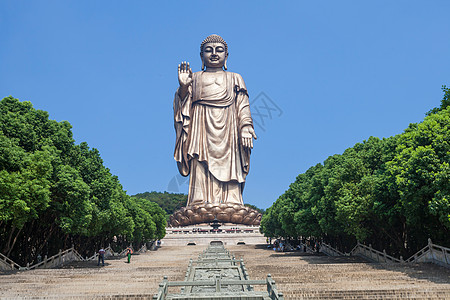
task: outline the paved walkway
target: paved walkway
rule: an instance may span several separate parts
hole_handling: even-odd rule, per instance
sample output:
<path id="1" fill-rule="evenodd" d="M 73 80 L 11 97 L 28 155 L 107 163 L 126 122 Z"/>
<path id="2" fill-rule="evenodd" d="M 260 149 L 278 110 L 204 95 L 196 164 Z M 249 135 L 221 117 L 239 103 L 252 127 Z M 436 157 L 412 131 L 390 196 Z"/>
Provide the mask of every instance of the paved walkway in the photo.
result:
<path id="1" fill-rule="evenodd" d="M 226 247 L 238 257 L 243 257 L 250 275 L 251 279 L 264 279 L 269 272 L 276 281 L 279 290 L 283 292 L 286 299 L 439 299 L 450 299 L 450 270 L 430 264 L 409 266 L 399 265 L 394 266 L 368 263 L 356 258 L 333 258 L 322 256 L 314 256 L 298 252 L 284 253 L 276 253 L 261 246 L 240 245 Z M 25 298 L 44 299 L 74 299 L 151 299 L 164 275 L 168 276 L 170 281 L 183 280 L 190 257 L 195 259 L 205 246 L 169 247 L 164 245 L 160 250 L 132 256 L 131 264 L 127 264 L 125 259 L 109 259 L 105 261 L 105 267 L 97 267 L 95 262 L 78 262 L 60 269 L 43 269 L 21 272 L 0 273 L 0 299 L 21 299 Z"/>

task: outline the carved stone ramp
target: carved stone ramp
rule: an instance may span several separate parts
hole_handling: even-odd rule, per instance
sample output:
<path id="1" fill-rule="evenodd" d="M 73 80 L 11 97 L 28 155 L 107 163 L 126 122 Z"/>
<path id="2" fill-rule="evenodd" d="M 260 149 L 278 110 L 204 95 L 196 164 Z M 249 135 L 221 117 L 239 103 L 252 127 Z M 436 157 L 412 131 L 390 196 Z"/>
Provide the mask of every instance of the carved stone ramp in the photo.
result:
<path id="1" fill-rule="evenodd" d="M 237 260 L 224 246 L 222 241 L 211 241 L 209 247 L 199 255 L 197 260 L 190 259 L 184 281 L 169 282 L 166 275 L 159 287 L 158 294 L 154 295 L 153 299 L 158 300 L 196 300 L 219 299 L 224 300 L 228 299 L 239 300 L 284 300 L 282 293 L 278 292 L 274 281 L 269 274 L 265 280 L 250 280 L 246 267 L 242 259 Z M 267 285 L 267 291 L 255 291 L 252 285 Z M 176 292 L 170 293 L 169 289 L 176 288 L 181 288 Z"/>

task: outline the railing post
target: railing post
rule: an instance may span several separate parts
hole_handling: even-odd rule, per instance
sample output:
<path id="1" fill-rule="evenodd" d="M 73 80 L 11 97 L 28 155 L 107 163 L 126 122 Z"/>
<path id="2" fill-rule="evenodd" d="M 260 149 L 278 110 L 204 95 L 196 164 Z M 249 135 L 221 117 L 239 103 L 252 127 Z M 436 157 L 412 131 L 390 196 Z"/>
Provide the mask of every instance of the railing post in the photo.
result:
<path id="1" fill-rule="evenodd" d="M 220 275 L 216 275 L 215 280 L 215 284 L 216 292 L 220 292 L 221 290 L 221 288 Z"/>
<path id="2" fill-rule="evenodd" d="M 428 238 L 428 246 L 430 253 L 432 259 L 435 260 L 436 258 L 433 252 L 434 252 L 433 249 L 433 244 L 431 238 Z"/>
<path id="3" fill-rule="evenodd" d="M 156 295 L 154 297 L 156 296 L 156 298 L 154 299 L 163 300 L 165 299 L 165 289 L 166 283 L 164 283 L 164 282 L 159 284 L 159 288 L 158 295 Z M 158 297 L 159 294 L 162 297 Z"/>
<path id="4" fill-rule="evenodd" d="M 273 299 L 272 296 L 273 291 L 272 288 L 272 281 L 271 283 L 272 279 L 271 274 L 268 274 L 266 279 L 267 291 L 269 295 L 270 298 Z"/>
<path id="5" fill-rule="evenodd" d="M 164 292 L 162 299 L 166 299 L 165 298 L 168 292 L 168 276 L 164 276 L 163 279 L 164 285 L 163 294 Z"/>
<path id="6" fill-rule="evenodd" d="M 442 248 L 443 255 L 445 260 L 445 262 L 448 266 L 449 262 L 449 261 L 447 257 L 447 252 L 445 248 Z"/>

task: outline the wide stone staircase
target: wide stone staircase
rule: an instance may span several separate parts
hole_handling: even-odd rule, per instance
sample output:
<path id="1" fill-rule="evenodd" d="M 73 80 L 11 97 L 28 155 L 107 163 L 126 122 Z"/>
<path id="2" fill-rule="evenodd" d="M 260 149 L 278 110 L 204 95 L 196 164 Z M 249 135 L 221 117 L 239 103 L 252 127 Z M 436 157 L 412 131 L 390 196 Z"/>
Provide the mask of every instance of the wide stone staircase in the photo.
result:
<path id="1" fill-rule="evenodd" d="M 371 263 L 357 257 L 331 257 L 300 252 L 278 253 L 263 246 L 245 245 L 226 245 L 227 249 L 238 259 L 243 258 L 250 277 L 255 279 L 266 278 L 268 272 L 276 282 L 278 290 L 283 293 L 285 299 L 450 299 L 450 270 L 433 264 L 422 263 L 418 264 L 389 264 Z M 125 259 L 105 259 L 105 267 L 97 267 L 95 262 L 78 262 L 56 269 L 40 269 L 25 271 L 16 271 L 0 272 L 0 299 L 152 299 L 165 275 L 169 281 L 184 281 L 190 258 L 195 259 L 206 247 L 200 246 L 166 247 L 164 245 L 158 250 L 132 256 L 131 263 L 127 264 Z M 255 286 L 255 292 L 266 288 L 263 286 Z"/>
<path id="2" fill-rule="evenodd" d="M 190 258 L 199 254 L 205 247 L 188 247 L 184 249 L 179 249 L 172 246 L 154 251 L 149 251 L 143 254 L 132 255 L 130 264 L 126 263 L 126 258 L 105 259 L 105 267 L 98 267 L 96 261 L 75 262 L 67 264 L 60 268 L 52 269 L 38 269 L 26 271 L 10 271 L 0 272 L 0 299 L 112 299 L 116 300 L 125 299 L 152 299 L 164 274 L 172 280 L 183 280 L 187 264 Z"/>
<path id="3" fill-rule="evenodd" d="M 279 290 L 283 292 L 285 299 L 450 299 L 450 270 L 433 264 L 415 264 L 411 265 L 370 263 L 358 257 L 330 257 L 319 254 L 312 254 L 300 252 L 290 252 L 282 253 L 259 249 L 250 255 L 243 251 L 234 251 L 237 257 L 243 254 L 250 276 L 257 277 L 269 272 L 276 282 Z M 230 251 L 236 250 L 230 247 Z"/>

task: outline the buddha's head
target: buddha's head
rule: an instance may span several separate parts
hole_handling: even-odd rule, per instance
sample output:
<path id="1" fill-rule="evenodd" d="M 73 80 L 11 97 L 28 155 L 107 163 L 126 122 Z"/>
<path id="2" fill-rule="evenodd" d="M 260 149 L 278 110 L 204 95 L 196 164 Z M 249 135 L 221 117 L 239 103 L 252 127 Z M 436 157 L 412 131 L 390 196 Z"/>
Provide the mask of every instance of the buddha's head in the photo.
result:
<path id="1" fill-rule="evenodd" d="M 202 61 L 202 70 L 206 68 L 222 68 L 227 69 L 226 63 L 228 55 L 228 51 L 227 44 L 223 38 L 216 34 L 212 34 L 203 40 L 200 47 L 200 54 Z"/>

